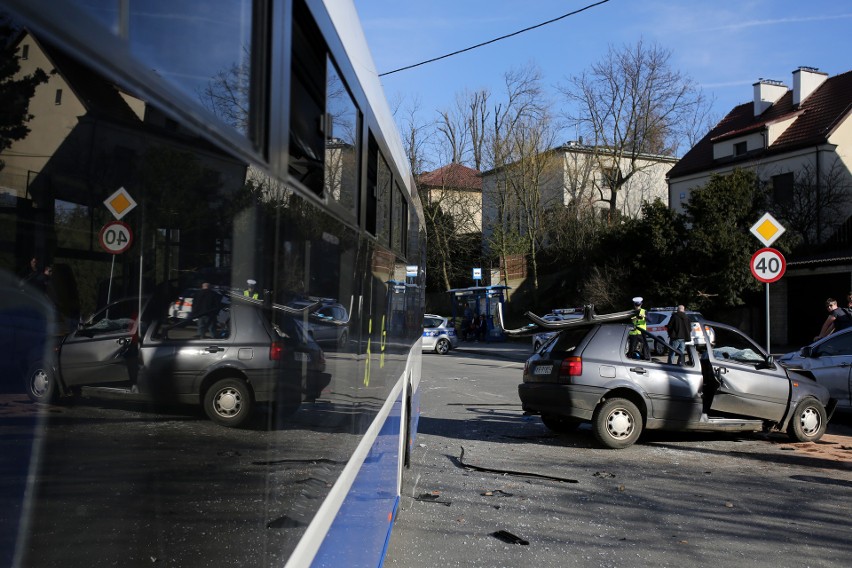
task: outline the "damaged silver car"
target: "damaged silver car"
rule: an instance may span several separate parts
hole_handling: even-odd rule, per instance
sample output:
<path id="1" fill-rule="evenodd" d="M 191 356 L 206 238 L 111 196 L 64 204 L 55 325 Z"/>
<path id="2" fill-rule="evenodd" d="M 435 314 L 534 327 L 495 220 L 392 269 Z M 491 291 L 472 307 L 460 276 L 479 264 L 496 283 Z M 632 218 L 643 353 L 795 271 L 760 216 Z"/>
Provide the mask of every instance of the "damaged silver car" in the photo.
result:
<path id="1" fill-rule="evenodd" d="M 530 312 L 525 315 L 534 324 L 504 331 L 511 336 L 523 336 L 547 330 L 556 331 L 560 334 L 526 361 L 522 383 L 518 388 L 523 409 L 527 414 L 540 415 L 546 427 L 558 432 L 571 431 L 584 422 L 590 422 L 596 440 L 608 448 L 625 448 L 635 443 L 645 429 L 746 432 L 785 431 L 794 441 L 813 442 L 821 438 L 837 403 L 825 387 L 808 378 L 789 371 L 780 365 L 750 338 L 732 326 L 708 321 L 716 333 L 714 338 L 705 337 L 704 345 L 687 344 L 684 350 L 676 350 L 663 340 L 642 330 L 637 330 L 656 347 L 643 353 L 629 351 L 632 311 L 599 315 L 588 305 L 582 319 L 550 322 Z M 498 308 L 499 322 L 503 326 L 502 313 Z"/>

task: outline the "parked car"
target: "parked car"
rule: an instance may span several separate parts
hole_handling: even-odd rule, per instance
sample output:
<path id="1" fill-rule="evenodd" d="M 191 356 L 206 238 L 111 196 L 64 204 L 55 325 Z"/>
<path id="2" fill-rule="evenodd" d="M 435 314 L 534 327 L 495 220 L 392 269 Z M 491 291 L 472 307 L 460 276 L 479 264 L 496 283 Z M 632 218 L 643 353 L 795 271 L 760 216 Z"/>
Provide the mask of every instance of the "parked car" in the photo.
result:
<path id="1" fill-rule="evenodd" d="M 847 410 L 852 408 L 852 327 L 841 331 L 830 334 L 824 338 L 793 352 L 783 354 L 778 361 L 789 370 L 805 376 L 826 387 L 832 397 L 838 401 L 838 407 Z"/>
<path id="2" fill-rule="evenodd" d="M 646 331 L 652 335 L 658 336 L 668 343 L 668 334 L 667 327 L 672 315 L 676 311 L 677 307 L 662 307 L 660 308 L 652 308 L 646 311 Z M 715 334 L 713 328 L 705 323 L 703 324 L 704 332 L 702 332 L 702 323 L 706 320 L 700 312 L 687 310 L 685 313 L 691 324 L 691 341 L 696 345 L 704 346 L 705 342 L 705 331 L 709 338 L 711 345 L 715 340 Z M 653 347 L 657 350 L 658 355 L 663 353 L 663 347 L 661 343 L 655 342 Z"/>
<path id="3" fill-rule="evenodd" d="M 458 347 L 459 340 L 455 329 L 448 319 L 448 318 L 432 314 L 425 314 L 423 319 L 422 348 L 423 351 L 433 351 L 439 354 L 443 355 L 447 354 L 450 350 Z"/>
<path id="4" fill-rule="evenodd" d="M 306 299 L 304 300 L 294 300 L 288 303 L 289 306 L 299 309 L 306 309 L 310 311 L 307 320 L 307 328 L 315 341 L 326 348 L 343 349 L 347 346 L 349 339 L 348 330 L 349 317 L 347 309 L 341 304 L 332 299 Z"/>
<path id="5" fill-rule="evenodd" d="M 578 308 L 567 308 L 565 309 L 556 309 L 542 318 L 548 321 L 560 321 L 580 318 L 584 315 L 582 309 Z M 558 332 L 552 331 L 544 331 L 532 335 L 532 346 L 534 352 L 538 350 Z"/>
<path id="6" fill-rule="evenodd" d="M 668 363 L 668 352 L 641 360 L 628 357 L 628 335 L 632 311 L 597 316 L 589 308 L 583 318 L 570 321 L 549 322 L 533 314 L 527 315 L 537 327 L 559 332 L 558 336 L 526 361 L 519 396 L 525 413 L 540 415 L 547 428 L 560 432 L 572 430 L 582 422 L 591 422 L 594 437 L 606 448 L 625 448 L 636 442 L 644 429 L 723 431 L 785 431 L 795 441 L 816 441 L 822 436 L 836 404 L 825 387 L 812 380 L 790 374 L 751 339 L 737 329 L 720 323 L 708 322 L 715 330 L 715 345 L 700 351 L 693 345 L 686 345 L 684 364 Z M 529 334 L 529 327 L 505 331 L 509 335 Z M 663 341 L 646 333 L 655 342 Z M 667 350 L 673 349 L 664 341 Z"/>
<path id="7" fill-rule="evenodd" d="M 322 350 L 302 329 L 297 317 L 287 311 L 281 314 L 234 295 L 229 304 L 220 304 L 218 318 L 220 324 L 214 338 L 199 338 L 196 322 L 189 317 L 176 320 L 170 316 L 170 305 L 132 298 L 115 302 L 98 311 L 77 329 L 60 340 L 52 359 L 34 362 L 27 375 L 27 394 L 34 402 L 49 402 L 57 397 L 78 394 L 89 396 L 201 405 L 210 419 L 225 426 L 238 426 L 249 418 L 256 403 L 268 403 L 280 411 L 292 412 L 304 399 L 315 398 L 331 379 L 325 372 L 325 359 Z"/>
<path id="8" fill-rule="evenodd" d="M 22 393 L 25 382 L 24 378 L 30 366 L 35 362 L 51 355 L 54 336 L 60 328 L 59 315 L 47 296 L 34 288 L 21 284 L 17 277 L 6 271 L 0 269 L 0 392 Z"/>

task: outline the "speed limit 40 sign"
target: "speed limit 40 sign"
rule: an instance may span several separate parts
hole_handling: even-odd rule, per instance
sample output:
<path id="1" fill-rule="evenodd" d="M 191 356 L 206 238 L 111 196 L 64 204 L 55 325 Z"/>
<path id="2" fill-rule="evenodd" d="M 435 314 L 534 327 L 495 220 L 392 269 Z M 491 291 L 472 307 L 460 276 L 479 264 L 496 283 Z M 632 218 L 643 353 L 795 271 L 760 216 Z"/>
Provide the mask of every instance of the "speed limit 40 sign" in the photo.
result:
<path id="1" fill-rule="evenodd" d="M 113 254 L 120 254 L 127 250 L 132 244 L 132 233 L 131 229 L 126 223 L 119 221 L 114 221 L 106 224 L 102 227 L 99 233 L 99 242 L 101 247 L 107 252 Z"/>
<path id="2" fill-rule="evenodd" d="M 751 271 L 755 278 L 761 282 L 768 283 L 773 283 L 780 279 L 784 274 L 786 267 L 786 262 L 784 257 L 778 250 L 771 248 L 762 248 L 752 255 L 750 265 Z"/>

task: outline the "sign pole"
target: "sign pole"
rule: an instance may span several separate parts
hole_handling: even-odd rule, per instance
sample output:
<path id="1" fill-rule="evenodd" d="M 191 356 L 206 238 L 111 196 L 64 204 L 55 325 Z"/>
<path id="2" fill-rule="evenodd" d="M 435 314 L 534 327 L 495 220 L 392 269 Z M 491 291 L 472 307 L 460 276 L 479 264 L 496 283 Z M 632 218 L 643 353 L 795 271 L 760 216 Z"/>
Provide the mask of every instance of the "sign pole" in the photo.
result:
<path id="1" fill-rule="evenodd" d="M 786 261 L 779 251 L 769 248 L 765 248 L 758 251 L 753 255 L 750 266 L 753 275 L 760 281 L 765 283 L 765 314 L 766 336 L 766 352 L 770 354 L 770 321 L 769 284 L 778 280 L 783 276 L 786 268 Z M 751 233 L 767 247 L 771 247 L 771 245 L 787 230 L 767 211 L 750 229 Z"/>
<path id="2" fill-rule="evenodd" d="M 113 279 L 114 267 L 115 259 L 115 255 L 112 255 L 112 260 L 111 264 L 110 277 L 108 288 L 108 294 L 106 304 L 109 305 L 111 298 L 111 290 Z"/>
<path id="3" fill-rule="evenodd" d="M 770 352 L 770 322 L 769 299 L 769 283 L 765 283 L 765 311 L 766 315 L 765 319 L 766 327 L 766 349 L 768 355 Z"/>

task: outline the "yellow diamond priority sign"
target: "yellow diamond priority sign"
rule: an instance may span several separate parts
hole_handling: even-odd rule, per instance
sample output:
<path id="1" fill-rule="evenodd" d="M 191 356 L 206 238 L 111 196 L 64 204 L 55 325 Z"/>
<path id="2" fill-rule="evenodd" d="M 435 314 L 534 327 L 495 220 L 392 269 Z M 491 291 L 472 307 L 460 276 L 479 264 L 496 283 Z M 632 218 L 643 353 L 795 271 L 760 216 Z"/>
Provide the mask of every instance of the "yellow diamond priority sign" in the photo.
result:
<path id="1" fill-rule="evenodd" d="M 767 212 L 751 227 L 750 231 L 754 235 L 767 247 L 771 246 L 786 230 L 771 214 Z"/>
<path id="2" fill-rule="evenodd" d="M 104 201 L 105 205 L 118 221 L 120 220 L 138 204 L 135 201 L 125 189 L 126 188 L 121 187 Z"/>

